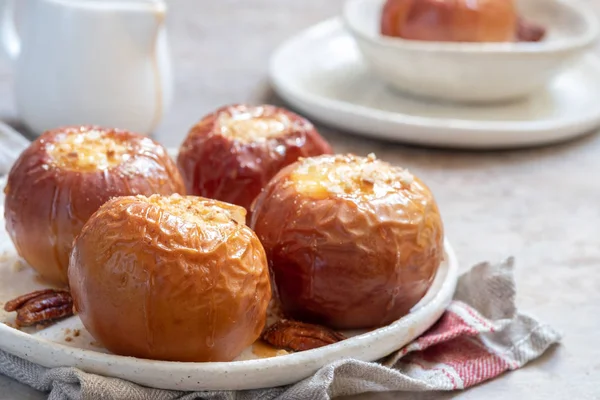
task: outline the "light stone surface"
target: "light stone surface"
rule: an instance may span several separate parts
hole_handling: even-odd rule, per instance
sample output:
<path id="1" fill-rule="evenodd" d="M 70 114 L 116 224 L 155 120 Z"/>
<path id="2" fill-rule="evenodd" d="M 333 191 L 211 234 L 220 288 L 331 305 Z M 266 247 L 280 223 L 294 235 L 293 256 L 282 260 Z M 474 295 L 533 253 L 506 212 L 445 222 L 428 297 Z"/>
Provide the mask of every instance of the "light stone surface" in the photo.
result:
<path id="1" fill-rule="evenodd" d="M 409 168 L 429 184 L 437 196 L 449 236 L 464 269 L 481 260 L 492 260 L 513 255 L 517 257 L 518 305 L 564 332 L 564 343 L 522 370 L 504 375 L 493 381 L 460 393 L 448 394 L 361 396 L 353 399 L 451 399 L 600 399 L 600 206 L 600 135 L 591 135 L 571 143 L 533 150 L 482 153 L 430 150 L 368 140 L 324 129 L 324 133 L 338 152 L 375 153 L 381 158 Z M 170 0 L 169 22 L 177 83 L 175 105 L 155 136 L 167 146 L 178 146 L 189 127 L 205 113 L 223 104 L 237 102 L 279 102 L 270 92 L 266 79 L 268 57 L 272 50 L 289 35 L 340 12 L 342 0 Z M 10 67 L 3 62 L 0 66 L 0 118 L 18 124 L 12 96 Z M 0 376 L 0 398 L 35 399 L 44 397 Z M 600 1 L 586 0 L 592 5 L 600 12 Z"/>

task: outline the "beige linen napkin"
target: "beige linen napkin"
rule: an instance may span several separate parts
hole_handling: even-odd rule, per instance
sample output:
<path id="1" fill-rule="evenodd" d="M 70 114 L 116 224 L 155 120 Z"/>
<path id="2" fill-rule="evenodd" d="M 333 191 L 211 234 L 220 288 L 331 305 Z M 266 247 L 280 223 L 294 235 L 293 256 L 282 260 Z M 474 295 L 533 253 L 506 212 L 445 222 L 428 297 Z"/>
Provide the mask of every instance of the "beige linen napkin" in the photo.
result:
<path id="1" fill-rule="evenodd" d="M 8 173 L 10 168 L 23 149 L 27 148 L 29 141 L 22 136 L 10 126 L 0 121 L 0 177 Z"/>

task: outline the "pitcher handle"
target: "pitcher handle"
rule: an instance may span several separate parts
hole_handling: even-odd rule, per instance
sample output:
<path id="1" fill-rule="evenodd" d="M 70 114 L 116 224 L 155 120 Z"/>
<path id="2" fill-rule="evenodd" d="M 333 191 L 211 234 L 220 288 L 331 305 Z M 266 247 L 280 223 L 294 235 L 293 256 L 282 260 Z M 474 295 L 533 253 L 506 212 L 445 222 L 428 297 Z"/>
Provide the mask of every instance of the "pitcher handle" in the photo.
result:
<path id="1" fill-rule="evenodd" d="M 16 28 L 15 19 L 15 8 L 16 0 L 5 0 L 5 5 L 2 11 L 1 28 L 1 40 L 3 49 L 8 58 L 14 61 L 18 58 L 21 50 L 21 41 Z"/>

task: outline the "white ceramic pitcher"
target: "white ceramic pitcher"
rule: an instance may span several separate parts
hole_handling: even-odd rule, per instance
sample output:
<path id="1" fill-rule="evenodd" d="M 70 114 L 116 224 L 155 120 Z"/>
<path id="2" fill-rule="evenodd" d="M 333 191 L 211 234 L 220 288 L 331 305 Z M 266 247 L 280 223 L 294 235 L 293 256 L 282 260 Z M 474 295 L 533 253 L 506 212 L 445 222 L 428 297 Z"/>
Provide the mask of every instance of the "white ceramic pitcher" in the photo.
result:
<path id="1" fill-rule="evenodd" d="M 172 99 L 172 77 L 165 23 L 166 6 L 163 0 L 18 0 L 7 0 L 5 4 L 1 33 L 5 51 L 14 62 L 16 102 L 20 117 L 37 134 L 55 127 L 77 124 L 94 124 L 131 130 L 148 135 L 158 125 Z M 20 36 L 15 28 L 14 13 L 16 3 L 24 8 Z"/>

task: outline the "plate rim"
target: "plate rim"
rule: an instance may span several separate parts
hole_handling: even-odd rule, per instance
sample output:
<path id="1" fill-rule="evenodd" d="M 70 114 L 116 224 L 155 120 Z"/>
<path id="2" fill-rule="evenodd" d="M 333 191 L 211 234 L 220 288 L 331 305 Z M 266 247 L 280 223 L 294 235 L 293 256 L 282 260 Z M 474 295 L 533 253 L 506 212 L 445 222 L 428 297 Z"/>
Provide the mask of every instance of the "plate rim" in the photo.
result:
<path id="1" fill-rule="evenodd" d="M 41 337 L 29 334 L 0 323 L 0 349 L 31 362 L 50 368 L 59 367 L 75 367 L 91 373 L 98 373 L 94 363 L 107 367 L 118 366 L 128 372 L 112 372 L 113 368 L 102 375 L 128 380 L 142 385 L 164 389 L 181 390 L 201 390 L 254 389 L 268 387 L 261 384 L 255 385 L 207 386 L 210 375 L 227 374 L 231 376 L 251 370 L 266 373 L 273 369 L 303 366 L 305 370 L 311 369 L 311 373 L 278 379 L 275 386 L 293 383 L 305 378 L 324 366 L 336 360 L 348 358 L 340 356 L 341 352 L 348 351 L 348 347 L 357 353 L 359 349 L 368 348 L 369 343 L 382 340 L 398 334 L 399 325 L 409 325 L 409 321 L 423 319 L 431 314 L 436 318 L 422 330 L 416 330 L 410 334 L 412 341 L 437 321 L 452 300 L 458 280 L 458 262 L 454 251 L 448 240 L 444 239 L 444 248 L 447 261 L 447 271 L 437 293 L 425 304 L 410 314 L 386 326 L 326 347 L 277 357 L 227 362 L 210 362 L 206 363 L 159 361 L 117 355 L 72 347 Z M 142 370 L 147 371 L 163 371 L 171 373 L 189 375 L 187 382 L 169 381 L 168 385 L 153 386 L 151 380 L 135 373 Z M 365 361 L 374 360 L 372 356 L 361 355 L 349 357 Z M 208 375 L 202 378 L 203 383 L 193 384 L 194 378 Z M 68 363 L 56 361 L 56 358 L 71 359 Z M 395 350 L 391 350 L 375 359 L 383 357 Z M 50 355 L 56 354 L 62 357 L 44 357 Z"/>
<path id="2" fill-rule="evenodd" d="M 373 123 L 393 123 L 399 128 L 443 131 L 449 138 L 453 134 L 475 133 L 484 136 L 508 134 L 536 134 L 529 143 L 494 143 L 490 141 L 485 143 L 459 144 L 447 142 L 439 143 L 440 146 L 455 147 L 523 147 L 549 143 L 585 134 L 600 124 L 600 109 L 591 107 L 589 112 L 579 118 L 567 118 L 559 120 L 509 121 L 490 120 L 472 121 L 463 119 L 443 118 L 430 118 L 376 109 L 320 95 L 301 89 L 301 85 L 291 84 L 280 66 L 287 58 L 286 53 L 305 41 L 343 33 L 352 39 L 351 35 L 344 26 L 341 17 L 333 17 L 310 27 L 293 36 L 281 44 L 270 57 L 268 70 L 270 82 L 277 93 L 286 101 L 309 115 L 317 114 L 309 109 L 319 108 L 322 112 L 333 111 L 338 115 L 349 115 L 358 116 Z M 386 134 L 377 133 L 373 128 L 366 136 L 375 136 L 400 141 L 418 143 L 429 143 L 406 137 L 396 137 Z M 580 62 L 593 63 L 600 71 L 600 56 L 593 53 L 586 53 Z M 564 134 L 559 137 L 550 138 L 546 136 L 549 131 L 570 130 L 576 130 L 577 133 Z M 358 129 L 353 125 L 343 127 L 355 133 L 365 134 L 364 129 Z M 335 117 L 336 123 L 326 121 L 329 126 L 343 126 L 343 121 Z"/>

